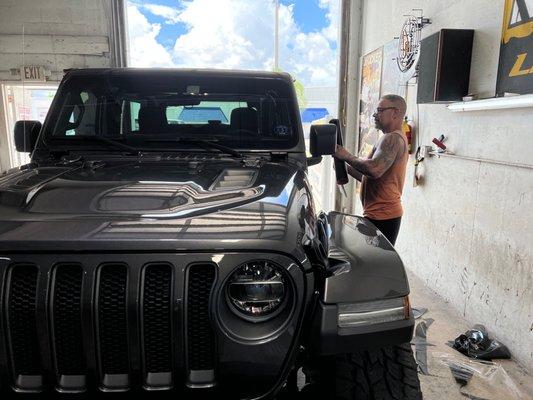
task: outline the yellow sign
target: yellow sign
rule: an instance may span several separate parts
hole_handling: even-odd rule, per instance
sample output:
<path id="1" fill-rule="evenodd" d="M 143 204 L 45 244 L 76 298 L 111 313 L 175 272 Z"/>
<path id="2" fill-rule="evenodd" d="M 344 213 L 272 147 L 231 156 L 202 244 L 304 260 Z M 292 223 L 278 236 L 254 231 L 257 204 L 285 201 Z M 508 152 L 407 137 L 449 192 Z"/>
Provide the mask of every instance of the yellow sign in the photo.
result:
<path id="1" fill-rule="evenodd" d="M 496 91 L 498 95 L 502 95 L 506 93 L 511 93 L 522 94 L 533 93 L 533 2 L 530 0 L 505 0 L 499 63 L 497 86 Z"/>
<path id="2" fill-rule="evenodd" d="M 507 44 L 511 38 L 523 38 L 527 37 L 533 33 L 533 21 L 522 21 L 521 18 L 522 7 L 526 11 L 533 11 L 533 10 L 528 10 L 528 6 L 527 2 L 512 0 L 506 0 L 505 2 L 503 30 L 502 35 L 502 43 Z"/>

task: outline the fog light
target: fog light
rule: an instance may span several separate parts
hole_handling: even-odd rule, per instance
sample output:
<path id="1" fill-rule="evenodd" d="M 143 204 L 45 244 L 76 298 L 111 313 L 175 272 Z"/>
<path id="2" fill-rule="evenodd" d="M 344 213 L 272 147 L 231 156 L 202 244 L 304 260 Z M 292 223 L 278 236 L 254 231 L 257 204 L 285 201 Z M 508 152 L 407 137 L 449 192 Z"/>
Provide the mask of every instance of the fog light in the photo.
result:
<path id="1" fill-rule="evenodd" d="M 338 305 L 338 327 L 344 328 L 365 325 L 369 325 L 395 321 L 408 319 L 410 314 L 409 297 L 405 297 L 382 300 L 362 303 L 342 304 Z"/>

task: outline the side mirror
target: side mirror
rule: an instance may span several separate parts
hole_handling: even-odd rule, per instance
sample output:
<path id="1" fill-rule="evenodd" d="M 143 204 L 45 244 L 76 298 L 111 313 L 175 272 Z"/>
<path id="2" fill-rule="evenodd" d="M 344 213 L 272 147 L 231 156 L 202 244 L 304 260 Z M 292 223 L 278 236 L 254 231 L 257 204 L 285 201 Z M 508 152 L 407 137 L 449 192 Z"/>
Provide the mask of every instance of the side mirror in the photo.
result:
<path id="1" fill-rule="evenodd" d="M 319 164 L 322 160 L 322 156 L 318 156 L 316 157 L 307 157 L 307 166 L 311 166 Z"/>
<path id="2" fill-rule="evenodd" d="M 27 152 L 31 153 L 34 148 L 39 134 L 42 126 L 41 122 L 37 121 L 31 121 L 17 121 L 14 128 L 14 137 L 16 150 L 19 152 Z"/>
<path id="3" fill-rule="evenodd" d="M 316 157 L 324 155 L 331 155 L 335 153 L 337 141 L 337 127 L 333 124 L 325 124 L 321 125 L 312 125 L 310 129 L 310 152 L 313 157 Z"/>

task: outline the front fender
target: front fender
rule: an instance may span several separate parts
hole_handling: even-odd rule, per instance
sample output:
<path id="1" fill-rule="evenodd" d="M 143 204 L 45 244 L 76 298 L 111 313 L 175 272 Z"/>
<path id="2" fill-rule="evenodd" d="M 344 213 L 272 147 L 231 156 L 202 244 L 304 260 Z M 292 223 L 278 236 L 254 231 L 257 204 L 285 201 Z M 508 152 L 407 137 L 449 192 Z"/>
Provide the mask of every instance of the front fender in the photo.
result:
<path id="1" fill-rule="evenodd" d="M 326 277 L 315 308 L 311 334 L 310 347 L 313 353 L 323 355 L 339 354 L 405 343 L 411 341 L 414 321 L 407 297 L 409 293 L 409 286 L 403 263 L 392 245 L 372 223 L 361 217 L 331 211 L 328 217 L 329 260 Z M 364 322 L 346 325 L 340 322 L 341 315 L 346 307 L 361 310 L 367 309 L 373 311 L 352 311 L 361 317 Z M 393 305 L 399 300 L 403 302 L 402 315 L 389 319 L 381 319 L 380 315 L 395 311 Z"/>
<path id="2" fill-rule="evenodd" d="M 339 269 L 326 279 L 322 299 L 325 304 L 346 303 L 353 303 L 407 296 L 410 290 L 403 263 L 394 248 L 381 232 L 369 221 L 361 217 L 336 212 L 332 212 L 328 214 L 330 248 L 337 250 L 347 258 L 350 268 Z"/>

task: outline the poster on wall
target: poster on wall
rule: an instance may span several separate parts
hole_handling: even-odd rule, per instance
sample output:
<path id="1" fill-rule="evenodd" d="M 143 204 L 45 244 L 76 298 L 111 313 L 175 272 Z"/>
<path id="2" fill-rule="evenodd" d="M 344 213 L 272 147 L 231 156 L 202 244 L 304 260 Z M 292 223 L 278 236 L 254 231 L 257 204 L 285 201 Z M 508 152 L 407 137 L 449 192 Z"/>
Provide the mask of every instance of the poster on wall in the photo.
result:
<path id="1" fill-rule="evenodd" d="M 381 84 L 381 96 L 388 94 L 396 94 L 405 97 L 406 87 L 405 76 L 399 69 L 397 60 L 398 54 L 398 47 L 399 43 L 397 39 L 387 42 L 383 47 L 382 67 Z"/>
<path id="2" fill-rule="evenodd" d="M 381 82 L 382 62 L 382 46 L 363 57 L 361 82 L 359 130 L 359 156 L 367 158 L 379 138 L 379 132 L 374 125 L 374 120 L 372 116 L 379 103 Z"/>
<path id="3" fill-rule="evenodd" d="M 497 95 L 502 95 L 505 93 L 511 93 L 524 94 L 533 93 L 533 0 L 505 0 L 504 13 L 497 83 L 496 88 Z"/>

